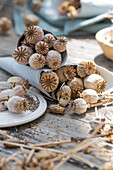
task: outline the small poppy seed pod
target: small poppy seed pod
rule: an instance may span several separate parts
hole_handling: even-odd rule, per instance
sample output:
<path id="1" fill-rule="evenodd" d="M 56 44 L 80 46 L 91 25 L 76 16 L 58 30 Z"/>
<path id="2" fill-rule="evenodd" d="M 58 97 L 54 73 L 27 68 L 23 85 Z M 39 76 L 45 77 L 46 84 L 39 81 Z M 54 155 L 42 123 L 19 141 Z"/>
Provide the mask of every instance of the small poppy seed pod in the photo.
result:
<path id="1" fill-rule="evenodd" d="M 10 88 L 10 83 L 5 81 L 1 81 L 0 84 L 0 93 L 2 91 Z"/>
<path id="2" fill-rule="evenodd" d="M 12 27 L 12 21 L 6 17 L 0 17 L 0 32 L 5 33 L 9 31 Z"/>
<path id="3" fill-rule="evenodd" d="M 54 44 L 55 40 L 55 38 L 53 34 L 48 33 L 48 35 L 47 33 L 44 37 L 44 40 L 43 41 L 47 43 L 48 47 L 48 48 L 52 48 Z"/>
<path id="4" fill-rule="evenodd" d="M 22 47 L 23 46 L 27 46 L 31 48 L 32 49 L 36 48 L 35 47 L 35 45 L 30 43 L 25 39 L 22 41 L 21 42 Z"/>
<path id="5" fill-rule="evenodd" d="M 69 86 L 65 85 L 60 89 L 60 94 L 61 98 L 65 99 L 63 100 L 69 100 L 67 99 L 71 98 L 71 90 Z"/>
<path id="6" fill-rule="evenodd" d="M 87 76 L 84 80 L 84 85 L 86 89 L 92 89 L 98 92 L 98 93 L 104 91 L 105 91 L 106 87 L 106 83 L 107 83 L 100 75 L 96 74 L 91 74 L 93 75 Z"/>
<path id="7" fill-rule="evenodd" d="M 23 6 L 25 2 L 25 0 L 14 0 L 14 4 L 18 5 L 19 6 Z"/>
<path id="8" fill-rule="evenodd" d="M 63 2 L 62 2 L 60 6 L 58 8 L 59 13 L 61 14 L 65 14 L 68 8 L 70 3 L 68 2 L 70 1 L 65 1 Z"/>
<path id="9" fill-rule="evenodd" d="M 68 80 L 72 80 L 76 75 L 75 71 L 76 73 L 76 71 L 73 66 L 69 65 L 70 66 L 65 66 L 64 70 L 64 74 L 65 76 Z"/>
<path id="10" fill-rule="evenodd" d="M 11 89 L 7 89 L 2 91 L 1 90 L 0 96 L 0 100 L 5 99 L 6 99 L 6 100 L 12 96 L 13 92 L 13 90 Z"/>
<path id="11" fill-rule="evenodd" d="M 93 103 L 97 103 L 98 101 L 98 95 L 96 91 L 92 89 L 87 89 L 83 91 L 82 94 L 83 99 L 87 102 L 85 103 L 90 103 L 88 104 Z"/>
<path id="12" fill-rule="evenodd" d="M 19 46 L 21 47 L 17 47 L 13 52 L 13 57 L 16 62 L 23 65 L 27 65 L 29 61 L 30 56 L 32 55 L 33 51 L 30 47 L 26 46 Z"/>
<path id="13" fill-rule="evenodd" d="M 55 70 L 59 68 L 61 64 L 61 54 L 58 52 L 54 50 L 50 50 L 52 51 L 49 51 L 46 57 L 47 61 L 47 63 L 48 67 L 52 69 L 53 70 L 54 69 Z"/>
<path id="14" fill-rule="evenodd" d="M 57 105 L 52 104 L 48 107 L 49 109 L 52 113 L 64 114 L 65 112 L 65 108 Z"/>
<path id="15" fill-rule="evenodd" d="M 38 11 L 42 8 L 42 4 L 41 0 L 32 0 L 32 9 L 37 12 Z"/>
<path id="16" fill-rule="evenodd" d="M 43 72 L 40 79 L 40 83 L 43 89 L 47 92 L 54 92 L 57 88 L 59 83 L 59 79 L 56 73 L 51 71 L 49 72 Z"/>
<path id="17" fill-rule="evenodd" d="M 78 64 L 77 68 L 77 72 L 79 76 L 83 78 L 87 76 L 95 73 L 96 71 L 96 67 L 94 63 L 93 62 L 89 62 L 83 61 L 82 62 Z"/>
<path id="18" fill-rule="evenodd" d="M 24 31 L 25 38 L 28 42 L 32 44 L 36 44 L 36 42 L 41 41 L 44 37 L 44 33 L 42 29 L 43 28 L 41 28 L 38 26 L 30 26 L 26 28 L 28 29 Z"/>
<path id="19" fill-rule="evenodd" d="M 38 69 L 43 68 L 46 64 L 46 57 L 41 54 L 35 53 L 33 54 L 32 54 L 29 60 L 29 65 L 34 69 Z"/>
<path id="20" fill-rule="evenodd" d="M 22 85 L 24 81 L 23 79 L 19 77 L 13 76 L 14 77 L 10 77 L 7 81 L 9 83 L 11 84 L 9 85 Z"/>
<path id="21" fill-rule="evenodd" d="M 54 49 L 59 52 L 64 52 L 66 50 L 66 46 L 67 40 L 65 37 L 58 37 L 56 41 L 54 43 Z"/>
<path id="22" fill-rule="evenodd" d="M 68 105 L 70 101 L 70 98 L 69 98 L 66 100 L 65 100 L 62 98 L 59 99 L 59 104 L 64 107 Z"/>
<path id="23" fill-rule="evenodd" d="M 5 100 L 4 102 L 0 102 L 0 111 L 4 111 L 8 108 L 7 107 L 5 103 Z"/>
<path id="24" fill-rule="evenodd" d="M 78 87 L 83 88 L 83 81 L 79 78 L 74 77 L 74 79 L 70 80 L 70 82 L 69 80 L 67 84 L 71 89 L 72 91 L 73 89 Z"/>
<path id="25" fill-rule="evenodd" d="M 35 50 L 36 50 L 38 54 L 43 54 L 43 55 L 48 53 L 49 49 L 47 43 L 44 42 L 44 41 L 40 41 L 36 43 L 35 46 Z"/>
<path id="26" fill-rule="evenodd" d="M 30 13 L 28 14 L 27 14 L 23 17 L 24 23 L 26 26 L 32 26 L 40 24 L 39 23 L 38 17 L 35 15 L 31 13 Z"/>
<path id="27" fill-rule="evenodd" d="M 88 107 L 88 106 L 85 100 L 81 98 L 77 98 L 79 99 L 75 99 L 74 101 L 70 102 L 69 108 L 74 111 L 74 113 L 78 114 L 82 114 L 86 112 Z"/>
<path id="28" fill-rule="evenodd" d="M 60 67 L 59 69 L 55 70 L 55 71 L 59 78 L 59 82 L 62 83 L 67 81 L 67 79 L 64 74 L 64 70 L 65 66 Z"/>
<path id="29" fill-rule="evenodd" d="M 6 102 L 7 107 L 10 112 L 16 113 L 20 113 L 20 112 L 28 110 L 28 103 L 26 99 L 19 96 L 15 96 L 11 97 L 8 101 L 9 102 Z"/>

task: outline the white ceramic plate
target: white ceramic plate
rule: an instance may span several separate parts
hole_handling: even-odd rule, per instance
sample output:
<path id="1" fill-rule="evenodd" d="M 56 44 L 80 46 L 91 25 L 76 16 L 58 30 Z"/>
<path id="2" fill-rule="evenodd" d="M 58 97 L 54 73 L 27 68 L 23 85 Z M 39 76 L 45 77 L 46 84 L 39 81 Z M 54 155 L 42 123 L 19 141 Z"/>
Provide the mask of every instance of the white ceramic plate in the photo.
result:
<path id="1" fill-rule="evenodd" d="M 23 112 L 19 114 L 12 113 L 6 110 L 7 111 L 4 111 L 0 112 L 0 128 L 12 127 L 15 126 L 24 124 L 32 121 L 38 118 L 43 115 L 46 110 L 47 106 L 47 102 L 46 101 L 42 96 L 37 93 L 33 91 L 31 91 L 31 94 L 37 97 L 38 97 L 40 103 L 38 108 L 33 112 Z"/>

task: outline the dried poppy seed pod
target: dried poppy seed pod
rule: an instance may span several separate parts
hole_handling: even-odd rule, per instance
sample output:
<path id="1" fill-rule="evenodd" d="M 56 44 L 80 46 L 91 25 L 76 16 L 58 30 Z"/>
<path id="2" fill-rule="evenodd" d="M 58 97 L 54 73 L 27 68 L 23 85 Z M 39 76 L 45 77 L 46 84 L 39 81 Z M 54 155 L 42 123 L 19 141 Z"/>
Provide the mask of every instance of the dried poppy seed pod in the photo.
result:
<path id="1" fill-rule="evenodd" d="M 76 75 L 75 71 L 76 73 L 76 71 L 73 66 L 69 65 L 70 66 L 65 66 L 64 71 L 64 75 L 68 80 L 72 80 Z"/>
<path id="2" fill-rule="evenodd" d="M 27 65 L 29 61 L 30 56 L 32 55 L 33 51 L 30 47 L 26 46 L 19 46 L 21 47 L 17 47 L 13 52 L 13 57 L 16 62 L 23 65 Z"/>
<path id="3" fill-rule="evenodd" d="M 30 26 L 26 28 L 28 29 L 24 31 L 25 38 L 28 42 L 32 44 L 36 44 L 36 42 L 41 41 L 44 37 L 44 33 L 42 29 L 43 28 L 41 28 L 38 26 Z"/>
<path id="4" fill-rule="evenodd" d="M 0 111 L 5 111 L 7 108 L 5 101 L 4 102 L 0 102 Z"/>
<path id="5" fill-rule="evenodd" d="M 61 64 L 61 54 L 58 52 L 54 50 L 50 50 L 52 51 L 49 51 L 46 57 L 47 61 L 47 63 L 48 67 L 52 69 L 53 70 L 54 69 L 55 70 L 59 68 Z"/>
<path id="6" fill-rule="evenodd" d="M 67 79 L 64 74 L 64 70 L 65 66 L 60 67 L 59 69 L 55 70 L 55 71 L 59 78 L 59 82 L 62 83 L 67 81 Z"/>
<path id="7" fill-rule="evenodd" d="M 7 101 L 9 102 L 6 102 L 7 107 L 10 112 L 16 113 L 20 113 L 20 112 L 28 110 L 28 101 L 24 98 L 18 96 L 14 96 L 12 97 Z"/>
<path id="8" fill-rule="evenodd" d="M 83 78 L 87 76 L 95 73 L 96 71 L 96 67 L 94 63 L 93 62 L 89 62 L 83 61 L 82 62 L 78 64 L 77 68 L 77 72 L 79 76 Z"/>
<path id="9" fill-rule="evenodd" d="M 87 89 L 83 91 L 82 94 L 83 99 L 87 102 L 85 103 L 90 103 L 88 104 L 93 103 L 97 103 L 98 101 L 98 95 L 96 91 L 92 89 Z"/>
<path id="10" fill-rule="evenodd" d="M 30 43 L 25 39 L 22 41 L 21 42 L 22 47 L 23 46 L 27 46 L 31 48 L 32 49 L 36 48 L 35 47 L 35 45 Z"/>
<path id="11" fill-rule="evenodd" d="M 0 84 L 0 93 L 2 91 L 10 88 L 10 83 L 5 81 L 1 81 Z"/>
<path id="12" fill-rule="evenodd" d="M 62 98 L 59 99 L 59 104 L 64 107 L 68 105 L 70 101 L 70 98 L 69 98 L 66 100 L 65 100 Z"/>
<path id="13" fill-rule="evenodd" d="M 0 96 L 0 100 L 4 99 L 6 99 L 6 100 L 12 96 L 13 92 L 13 90 L 11 89 L 7 89 L 2 91 L 1 90 Z M 3 100 L 3 101 L 4 101 L 5 100 Z"/>
<path id="14" fill-rule="evenodd" d="M 54 49 L 59 52 L 64 52 L 66 49 L 67 39 L 64 37 L 58 37 L 56 41 L 54 43 Z"/>
<path id="15" fill-rule="evenodd" d="M 55 40 L 55 38 L 53 34 L 48 33 L 48 35 L 47 33 L 44 37 L 44 40 L 43 41 L 47 43 L 48 47 L 48 48 L 52 48 L 54 44 Z"/>
<path id="16" fill-rule="evenodd" d="M 37 12 L 38 11 L 42 8 L 42 4 L 41 0 L 32 0 L 32 9 Z"/>
<path id="17" fill-rule="evenodd" d="M 98 93 L 104 91 L 105 91 L 106 87 L 106 83 L 108 82 L 104 81 L 104 80 L 100 75 L 96 74 L 93 74 L 89 76 L 84 79 L 84 85 L 86 89 L 92 89 L 98 92 Z"/>
<path id="18" fill-rule="evenodd" d="M 71 100 L 71 90 L 69 86 L 65 85 L 60 89 L 60 95 L 62 99 L 67 100 L 70 98 Z"/>
<path id="19" fill-rule="evenodd" d="M 85 100 L 81 98 L 77 98 L 79 99 L 76 99 L 70 103 L 69 108 L 74 111 L 74 113 L 78 114 L 82 114 L 86 112 L 88 107 L 88 106 Z"/>
<path id="20" fill-rule="evenodd" d="M 35 15 L 31 13 L 24 15 L 23 20 L 24 20 L 24 24 L 27 26 L 32 26 L 40 24 L 39 23 L 38 17 Z"/>
<path id="21" fill-rule="evenodd" d="M 78 87 L 83 88 L 83 81 L 79 78 L 74 77 L 74 79 L 70 80 L 70 82 L 69 80 L 67 84 L 71 89 L 72 91 L 73 89 Z"/>
<path id="22" fill-rule="evenodd" d="M 68 9 L 69 12 L 67 14 L 68 17 L 72 19 L 75 19 L 78 14 L 78 12 L 74 6 L 69 6 Z"/>
<path id="23" fill-rule="evenodd" d="M 49 72 L 43 72 L 40 79 L 40 83 L 43 89 L 47 92 L 54 92 L 57 88 L 59 83 L 59 79 L 56 73 L 51 71 Z"/>
<path id="24" fill-rule="evenodd" d="M 39 69 L 43 68 L 46 64 L 47 60 L 46 62 L 46 57 L 41 54 L 35 53 L 33 54 L 32 54 L 29 60 L 29 65 L 34 69 Z"/>
<path id="25" fill-rule="evenodd" d="M 62 2 L 60 6 L 58 8 L 59 13 L 61 14 L 65 14 L 69 6 L 69 1 L 65 1 L 63 2 Z"/>
<path id="26" fill-rule="evenodd" d="M 36 43 L 35 46 L 35 51 L 36 49 L 37 53 L 42 54 L 43 54 L 43 55 L 48 53 L 49 49 L 47 43 L 43 42 L 44 41 L 40 41 Z"/>
<path id="27" fill-rule="evenodd" d="M 23 6 L 25 2 L 25 0 L 14 0 L 14 4 L 18 5 L 19 6 Z"/>
<path id="28" fill-rule="evenodd" d="M 64 114 L 65 112 L 65 108 L 57 105 L 52 104 L 48 107 L 49 109 L 52 113 Z"/>
<path id="29" fill-rule="evenodd" d="M 73 88 L 71 92 L 71 98 L 75 100 L 76 98 L 80 98 L 81 96 L 82 91 L 83 93 L 83 88 L 81 87 L 75 87 L 77 88 Z"/>
<path id="30" fill-rule="evenodd" d="M 7 81 L 9 83 L 11 84 L 9 85 L 15 85 L 13 84 L 18 85 L 22 85 L 24 81 L 23 79 L 19 77 L 13 76 L 14 77 L 10 77 Z"/>
<path id="31" fill-rule="evenodd" d="M 9 31 L 12 27 L 12 21 L 6 17 L 0 17 L 0 32 L 5 33 Z"/>

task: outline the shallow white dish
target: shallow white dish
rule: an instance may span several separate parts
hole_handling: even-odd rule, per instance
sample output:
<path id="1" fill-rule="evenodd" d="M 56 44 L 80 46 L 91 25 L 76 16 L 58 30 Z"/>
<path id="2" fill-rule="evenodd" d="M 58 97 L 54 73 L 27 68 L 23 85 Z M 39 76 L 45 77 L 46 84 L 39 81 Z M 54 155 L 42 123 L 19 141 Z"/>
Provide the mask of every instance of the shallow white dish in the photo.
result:
<path id="1" fill-rule="evenodd" d="M 32 121 L 38 118 L 43 115 L 46 110 L 47 106 L 47 102 L 46 101 L 42 96 L 37 93 L 33 91 L 31 91 L 31 94 L 37 97 L 38 97 L 40 104 L 39 102 L 39 107 L 33 112 L 24 112 L 17 114 L 9 112 L 8 110 L 0 112 L 0 128 L 12 127 L 15 126 L 24 124 Z"/>

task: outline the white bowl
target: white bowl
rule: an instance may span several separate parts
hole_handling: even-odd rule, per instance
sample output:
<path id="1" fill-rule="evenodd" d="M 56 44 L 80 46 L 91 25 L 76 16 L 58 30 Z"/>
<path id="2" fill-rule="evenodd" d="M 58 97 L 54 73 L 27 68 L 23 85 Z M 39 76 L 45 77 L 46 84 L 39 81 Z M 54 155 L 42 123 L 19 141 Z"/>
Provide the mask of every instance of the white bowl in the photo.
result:
<path id="1" fill-rule="evenodd" d="M 113 61 L 113 27 L 107 27 L 109 28 L 105 28 L 97 32 L 95 36 L 96 39 L 102 49 L 104 53 L 107 58 Z M 112 40 L 112 44 L 111 42 Z"/>

